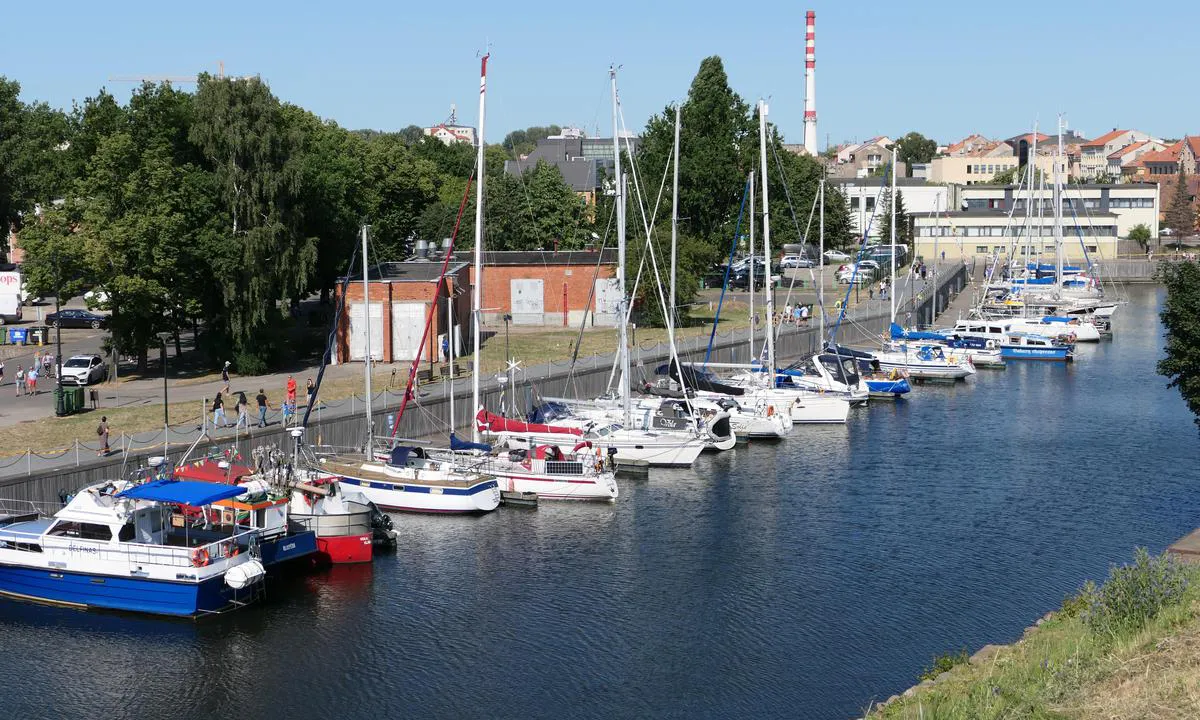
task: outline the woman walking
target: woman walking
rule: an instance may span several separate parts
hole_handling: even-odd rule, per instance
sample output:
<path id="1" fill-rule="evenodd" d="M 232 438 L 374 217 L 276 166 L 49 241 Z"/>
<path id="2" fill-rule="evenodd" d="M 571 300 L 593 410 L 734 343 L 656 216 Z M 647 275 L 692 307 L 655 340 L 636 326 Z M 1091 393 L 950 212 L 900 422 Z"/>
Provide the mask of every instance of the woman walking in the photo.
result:
<path id="1" fill-rule="evenodd" d="M 244 423 L 246 428 L 249 429 L 248 401 L 244 391 L 239 391 L 236 407 L 238 414 L 237 422 L 235 427 L 240 428 Z"/>
<path id="2" fill-rule="evenodd" d="M 215 428 L 228 426 L 225 413 L 223 409 L 223 398 L 222 394 L 219 390 L 212 401 L 212 413 L 213 411 L 212 423 Z"/>

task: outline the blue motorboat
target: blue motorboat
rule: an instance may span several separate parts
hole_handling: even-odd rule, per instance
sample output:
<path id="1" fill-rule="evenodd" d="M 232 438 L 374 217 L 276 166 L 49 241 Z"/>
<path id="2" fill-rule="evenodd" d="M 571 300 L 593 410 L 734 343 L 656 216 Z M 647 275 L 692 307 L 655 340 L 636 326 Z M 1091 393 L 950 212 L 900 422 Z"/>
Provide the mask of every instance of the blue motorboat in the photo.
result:
<path id="1" fill-rule="evenodd" d="M 870 397 L 881 399 L 899 399 L 912 391 L 907 375 L 897 370 L 886 372 L 882 370 L 877 359 L 873 353 L 837 345 L 827 347 L 827 351 L 841 358 L 852 358 L 857 364 L 860 376 L 867 386 Z"/>
<path id="2" fill-rule="evenodd" d="M 250 603 L 260 594 L 265 571 L 259 549 L 260 531 L 233 524 L 226 526 L 212 521 L 212 505 L 243 493 L 243 488 L 221 484 L 170 480 L 158 480 L 137 485 L 127 481 L 100 483 L 81 490 L 62 508 L 48 515 L 27 501 L 0 501 L 0 594 L 16 598 L 82 608 L 94 608 L 189 617 L 224 611 Z M 200 509 L 194 515 L 183 514 L 183 506 Z"/>
<path id="3" fill-rule="evenodd" d="M 1068 362 L 1073 361 L 1074 351 L 1074 345 L 1059 339 L 1025 332 L 1009 332 L 999 346 L 1001 356 L 1007 360 L 1034 360 Z"/>

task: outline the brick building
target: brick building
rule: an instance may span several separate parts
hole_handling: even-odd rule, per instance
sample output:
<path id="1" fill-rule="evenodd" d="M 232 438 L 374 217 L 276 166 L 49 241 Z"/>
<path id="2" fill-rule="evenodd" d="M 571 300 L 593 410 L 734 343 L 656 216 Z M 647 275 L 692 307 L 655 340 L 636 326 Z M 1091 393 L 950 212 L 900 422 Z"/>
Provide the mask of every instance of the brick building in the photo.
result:
<path id="1" fill-rule="evenodd" d="M 513 324 L 557 326 L 576 326 L 586 318 L 589 325 L 615 325 L 618 297 L 615 284 L 617 253 L 616 249 L 607 249 L 602 253 L 595 251 L 485 251 L 483 261 L 483 323 L 491 325 L 501 324 L 505 314 L 511 314 Z M 457 261 L 471 262 L 474 258 L 469 251 L 455 254 Z"/>
<path id="2" fill-rule="evenodd" d="M 371 354 L 377 363 L 411 361 L 420 351 L 423 360 L 436 361 L 441 359 L 441 341 L 448 327 L 447 297 L 454 295 L 454 323 L 458 330 L 458 348 L 466 348 L 470 340 L 470 321 L 471 301 L 468 264 L 453 259 L 442 276 L 442 262 L 420 261 L 382 263 L 370 269 L 368 299 Z M 364 321 L 363 285 L 359 274 L 346 287 L 346 301 L 337 326 L 337 362 L 362 361 L 365 355 L 367 325 Z M 434 292 L 440 281 L 443 285 L 437 296 L 437 306 L 432 326 L 422 349 L 418 350 Z M 340 283 L 336 292 L 341 295 Z"/>

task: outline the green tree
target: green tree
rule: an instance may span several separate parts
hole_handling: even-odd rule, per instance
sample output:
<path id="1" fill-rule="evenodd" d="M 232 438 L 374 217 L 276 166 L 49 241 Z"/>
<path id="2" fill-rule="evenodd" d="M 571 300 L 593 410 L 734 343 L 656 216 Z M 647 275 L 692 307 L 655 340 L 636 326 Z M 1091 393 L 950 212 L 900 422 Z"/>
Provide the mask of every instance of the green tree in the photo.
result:
<path id="1" fill-rule="evenodd" d="M 212 282 L 221 286 L 224 297 L 224 331 L 229 337 L 243 373 L 254 374 L 265 369 L 275 348 L 281 312 L 279 304 L 297 296 L 307 288 L 316 261 L 316 238 L 302 236 L 303 216 L 299 202 L 302 176 L 299 164 L 302 138 L 298 129 L 289 126 L 280 103 L 260 79 L 215 79 L 206 75 L 201 77 L 195 100 L 195 118 L 189 136 L 200 149 L 216 178 L 226 230 L 225 243 L 232 251 L 219 253 L 214 259 Z"/>
<path id="2" fill-rule="evenodd" d="M 368 192 L 367 211 L 373 230 L 373 244 L 380 254 L 379 260 L 402 260 L 409 252 L 410 239 L 417 233 L 418 222 L 426 208 L 438 200 L 439 174 L 436 164 L 405 145 L 401 139 L 393 135 L 380 138 L 368 145 L 366 162 L 370 188 Z M 442 145 L 439 141 L 433 140 L 434 145 Z M 427 140 L 420 147 L 429 146 Z"/>
<path id="3" fill-rule="evenodd" d="M 586 234 L 583 228 L 583 201 L 564 181 L 557 167 L 540 161 L 520 176 L 504 174 L 490 179 L 487 186 L 485 211 L 487 247 L 494 250 L 571 249 L 582 247 Z"/>
<path id="4" fill-rule="evenodd" d="M 61 303 L 81 294 L 87 286 L 86 237 L 78 231 L 79 221 L 78 209 L 72 204 L 63 203 L 45 208 L 39 216 L 25 223 L 21 231 L 21 244 L 27 256 L 22 266 L 23 279 L 31 296 L 56 296 Z"/>
<path id="5" fill-rule="evenodd" d="M 1139 224 L 1130 229 L 1128 235 L 1128 239 L 1136 242 L 1143 252 L 1148 250 L 1153 236 L 1149 227 L 1144 224 Z"/>
<path id="6" fill-rule="evenodd" d="M 1161 262 L 1158 271 L 1159 277 L 1166 287 L 1167 293 L 1160 316 L 1166 331 L 1165 357 L 1157 363 L 1157 372 L 1170 379 L 1169 387 L 1177 387 L 1190 410 L 1196 415 L 1195 422 L 1200 426 L 1200 265 L 1194 262 Z"/>
<path id="7" fill-rule="evenodd" d="M 915 162 L 919 164 L 931 162 L 937 150 L 937 145 L 936 141 L 925 137 L 920 133 L 912 131 L 896 141 L 897 147 L 898 161 L 904 163 L 906 167 L 906 176 L 912 177 L 912 166 Z"/>
<path id="8" fill-rule="evenodd" d="M 509 132 L 502 141 L 501 146 L 508 156 L 515 159 L 523 155 L 527 155 L 535 149 L 538 142 L 551 135 L 559 135 L 563 129 L 558 125 L 553 124 L 544 127 L 535 126 L 520 130 Z"/>
<path id="9" fill-rule="evenodd" d="M 0 243 L 6 242 L 10 230 L 19 229 L 22 217 L 31 213 L 37 205 L 48 205 L 51 201 L 64 198 L 75 177 L 68 156 L 73 134 L 72 124 L 65 114 L 42 103 L 25 104 L 19 100 L 20 84 L 0 76 Z"/>
<path id="10" fill-rule="evenodd" d="M 883 191 L 878 210 L 875 215 L 874 224 L 879 230 L 880 243 L 891 243 L 891 188 L 887 187 Z M 896 244 L 910 245 L 912 241 L 912 223 L 905 207 L 902 191 L 898 188 L 896 194 Z"/>
<path id="11" fill-rule="evenodd" d="M 1181 164 L 1173 189 L 1172 198 L 1164 216 L 1165 225 L 1171 230 L 1177 240 L 1183 237 L 1193 234 L 1195 230 L 1196 214 L 1192 204 L 1192 199 L 1188 187 L 1187 178 Z"/>

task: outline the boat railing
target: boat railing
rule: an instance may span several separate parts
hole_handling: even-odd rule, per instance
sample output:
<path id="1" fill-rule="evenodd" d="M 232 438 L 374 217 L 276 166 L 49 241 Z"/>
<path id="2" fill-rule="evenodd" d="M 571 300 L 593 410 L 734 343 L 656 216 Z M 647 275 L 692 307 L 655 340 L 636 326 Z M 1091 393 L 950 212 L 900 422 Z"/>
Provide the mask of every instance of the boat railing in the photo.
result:
<path id="1" fill-rule="evenodd" d="M 84 554 L 96 560 L 107 562 L 126 562 L 132 565 L 143 566 L 147 565 L 186 568 L 200 568 L 234 557 L 250 548 L 261 534 L 257 529 L 228 535 L 203 544 L 181 546 L 144 543 L 129 541 L 120 542 L 64 536 L 46 536 L 36 533 L 7 531 L 4 538 L 10 541 L 28 538 L 30 544 L 40 546 L 43 551 L 67 550 L 72 555 Z"/>
<path id="2" fill-rule="evenodd" d="M 520 460 L 485 455 L 474 457 L 469 456 L 462 459 L 459 463 L 470 471 L 485 474 L 502 474 L 508 472 L 525 472 L 542 475 L 582 476 L 585 474 L 585 463 L 579 460 L 551 460 L 531 458 Z"/>
<path id="3" fill-rule="evenodd" d="M 61 509 L 61 505 L 50 503 L 20 499 L 0 498 L 0 523 L 7 518 L 17 518 L 32 515 L 52 515 Z"/>

